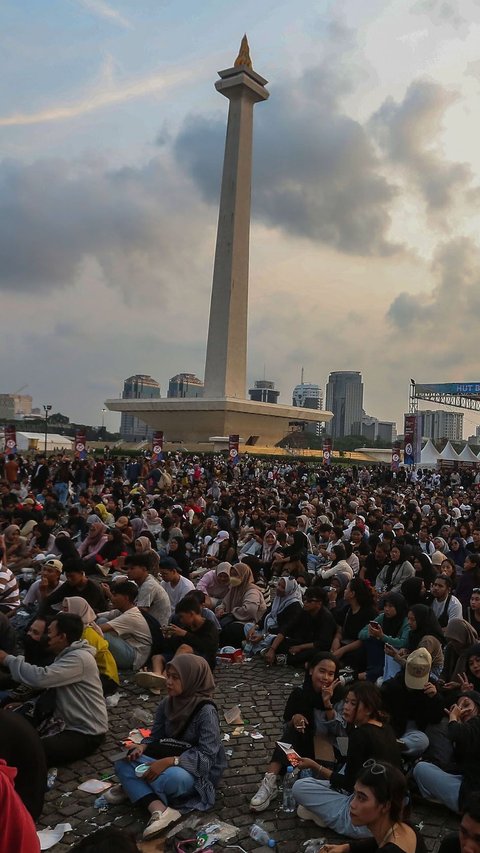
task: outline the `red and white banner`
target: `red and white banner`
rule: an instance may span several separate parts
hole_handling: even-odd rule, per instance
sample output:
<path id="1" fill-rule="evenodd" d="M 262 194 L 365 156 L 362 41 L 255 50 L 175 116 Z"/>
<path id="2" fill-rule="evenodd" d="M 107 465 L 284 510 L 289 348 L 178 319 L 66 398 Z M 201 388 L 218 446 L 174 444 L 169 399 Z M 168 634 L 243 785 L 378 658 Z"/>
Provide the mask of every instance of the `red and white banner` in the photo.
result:
<path id="1" fill-rule="evenodd" d="M 330 465 L 332 460 L 332 443 L 331 439 L 326 439 L 323 444 L 323 461 L 324 465 Z"/>
<path id="2" fill-rule="evenodd" d="M 76 432 L 75 437 L 75 458 L 78 460 L 83 460 L 87 458 L 86 435 L 85 428 Z"/>
<path id="3" fill-rule="evenodd" d="M 232 465 L 236 465 L 239 460 L 239 434 L 230 434 L 229 437 L 229 463 Z"/>
<path id="4" fill-rule="evenodd" d="M 5 447 L 5 455 L 13 454 L 17 454 L 16 431 L 16 427 L 12 425 L 6 425 L 4 429 Z"/>
<path id="5" fill-rule="evenodd" d="M 400 455 L 400 442 L 395 442 L 392 447 L 391 466 L 391 470 L 395 472 L 399 470 L 401 458 Z"/>
<path id="6" fill-rule="evenodd" d="M 163 431 L 157 431 L 153 434 L 152 445 L 152 456 L 151 461 L 154 463 L 163 459 L 163 451 L 164 435 Z"/>

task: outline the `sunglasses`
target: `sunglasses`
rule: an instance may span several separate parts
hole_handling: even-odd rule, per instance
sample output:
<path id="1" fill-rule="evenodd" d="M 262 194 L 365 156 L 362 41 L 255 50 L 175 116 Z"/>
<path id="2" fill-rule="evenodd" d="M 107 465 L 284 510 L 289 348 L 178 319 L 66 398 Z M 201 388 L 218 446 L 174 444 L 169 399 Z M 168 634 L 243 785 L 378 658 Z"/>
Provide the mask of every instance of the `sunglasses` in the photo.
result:
<path id="1" fill-rule="evenodd" d="M 374 775 L 380 775 L 386 773 L 386 767 L 382 764 L 376 762 L 372 757 L 363 763 L 363 768 L 370 771 Z"/>

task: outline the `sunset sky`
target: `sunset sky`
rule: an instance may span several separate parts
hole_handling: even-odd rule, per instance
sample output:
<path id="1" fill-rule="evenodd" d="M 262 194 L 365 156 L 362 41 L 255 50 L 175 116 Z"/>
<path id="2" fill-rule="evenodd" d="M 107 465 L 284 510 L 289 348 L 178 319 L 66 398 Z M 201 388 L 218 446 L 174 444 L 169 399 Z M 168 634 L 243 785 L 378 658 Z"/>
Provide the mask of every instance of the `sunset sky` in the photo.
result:
<path id="1" fill-rule="evenodd" d="M 304 367 L 306 380 L 324 386 L 332 369 L 362 370 L 367 413 L 402 424 L 411 376 L 419 382 L 480 381 L 478 338 L 480 307 L 480 0 L 242 0 L 4 0 L 0 4 L 3 73 L 0 94 L 0 252 L 2 393 L 27 385 L 36 405 L 47 403 L 78 421 L 99 424 L 105 398 L 119 396 L 125 376 L 150 372 L 166 395 L 169 376 L 181 371 L 203 374 L 220 180 L 228 103 L 213 89 L 218 70 L 232 66 L 244 31 L 248 33 L 254 69 L 269 80 L 270 100 L 255 107 L 249 327 L 249 382 L 264 376 L 275 381 L 286 403 Z M 465 412 L 465 436 L 472 433 L 480 418 Z M 116 428 L 120 416 L 108 412 L 105 424 Z"/>

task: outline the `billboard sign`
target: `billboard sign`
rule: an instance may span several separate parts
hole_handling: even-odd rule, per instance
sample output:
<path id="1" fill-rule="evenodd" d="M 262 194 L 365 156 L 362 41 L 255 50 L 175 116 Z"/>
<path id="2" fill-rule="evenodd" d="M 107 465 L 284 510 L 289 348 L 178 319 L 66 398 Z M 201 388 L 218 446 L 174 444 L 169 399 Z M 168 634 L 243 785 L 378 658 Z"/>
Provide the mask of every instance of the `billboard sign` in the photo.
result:
<path id="1" fill-rule="evenodd" d="M 163 431 L 157 431 L 153 433 L 152 444 L 152 454 L 151 461 L 155 463 L 163 459 L 163 451 L 164 435 Z"/>
<path id="2" fill-rule="evenodd" d="M 480 397 L 480 382 L 465 382 L 463 383 L 451 383 L 429 384 L 415 384 L 415 392 L 418 394 L 428 393 L 443 394 L 448 394 L 458 396 L 476 396 Z"/>
<path id="3" fill-rule="evenodd" d="M 85 460 L 87 457 L 86 438 L 86 434 L 85 429 L 81 429 L 75 433 L 75 458 L 78 460 Z"/>
<path id="4" fill-rule="evenodd" d="M 4 429 L 5 451 L 7 455 L 13 454 L 13 455 L 17 453 L 16 427 L 12 425 L 6 425 Z"/>

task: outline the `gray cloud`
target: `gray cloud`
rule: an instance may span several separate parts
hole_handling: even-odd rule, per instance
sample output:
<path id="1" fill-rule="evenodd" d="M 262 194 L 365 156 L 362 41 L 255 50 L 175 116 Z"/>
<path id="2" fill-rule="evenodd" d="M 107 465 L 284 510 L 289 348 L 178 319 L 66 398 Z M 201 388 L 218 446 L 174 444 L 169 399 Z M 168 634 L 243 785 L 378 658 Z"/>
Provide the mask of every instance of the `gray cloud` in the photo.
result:
<path id="1" fill-rule="evenodd" d="M 468 28 L 468 20 L 461 14 L 459 0 L 418 0 L 412 7 L 412 12 L 419 14 L 426 14 L 433 23 L 442 25 L 446 24 L 457 30 Z"/>
<path id="2" fill-rule="evenodd" d="M 195 226 L 200 222 L 202 205 L 179 175 L 175 177 L 158 156 L 143 167 L 111 170 L 100 160 L 83 161 L 43 160 L 27 165 L 14 161 L 3 161 L 0 165 L 0 288 L 6 290 L 47 290 L 69 287 L 88 259 L 94 259 L 108 284 L 123 290 L 126 299 L 134 299 L 136 291 L 152 283 L 166 293 L 171 280 L 196 264 L 194 250 L 203 234 Z"/>
<path id="3" fill-rule="evenodd" d="M 457 96 L 437 83 L 418 79 L 410 85 L 401 103 L 389 97 L 371 119 L 371 128 L 388 162 L 395 164 L 403 169 L 422 195 L 430 212 L 445 213 L 460 199 L 465 200 L 470 193 L 473 177 L 472 169 L 467 164 L 446 162 L 435 146 L 435 141 L 441 130 L 443 116 L 450 105 L 455 101 Z"/>
<path id="4" fill-rule="evenodd" d="M 270 101 L 255 108 L 255 156 L 253 198 L 253 213 L 260 219 L 291 234 L 333 247 L 345 253 L 363 255 L 387 255 L 399 248 L 390 242 L 388 232 L 390 225 L 389 209 L 396 192 L 381 173 L 374 148 L 364 127 L 341 112 L 340 99 L 350 86 L 348 75 L 342 68 L 338 74 L 326 63 L 307 72 L 299 79 L 286 81 L 273 89 Z M 206 200 L 215 204 L 219 196 L 220 172 L 225 135 L 225 116 L 217 117 L 191 116 L 185 123 L 175 142 L 174 148 L 178 163 L 191 174 Z"/>
<path id="5" fill-rule="evenodd" d="M 429 295 L 413 295 L 403 292 L 393 301 L 387 313 L 388 320 L 400 331 L 422 328 L 426 330 L 433 327 L 443 333 L 440 342 L 446 351 L 447 340 L 451 339 L 459 343 L 461 339 L 463 353 L 468 332 L 476 330 L 478 323 L 478 313 L 480 309 L 480 248 L 472 239 L 465 237 L 458 237 L 442 244 L 438 247 L 432 262 L 432 271 L 435 281 L 435 286 Z"/>

